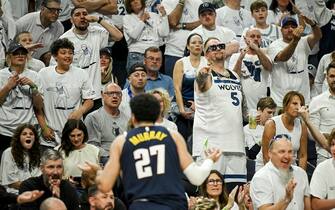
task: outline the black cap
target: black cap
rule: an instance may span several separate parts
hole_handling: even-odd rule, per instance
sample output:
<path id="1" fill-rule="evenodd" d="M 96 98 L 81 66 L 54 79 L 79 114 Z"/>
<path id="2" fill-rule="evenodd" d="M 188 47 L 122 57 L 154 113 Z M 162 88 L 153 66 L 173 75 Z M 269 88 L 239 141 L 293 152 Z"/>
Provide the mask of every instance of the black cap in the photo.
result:
<path id="1" fill-rule="evenodd" d="M 130 68 L 128 73 L 128 77 L 133 73 L 137 71 L 141 71 L 146 72 L 146 66 L 145 68 L 144 64 L 140 63 L 137 63 L 133 64 Z"/>
<path id="2" fill-rule="evenodd" d="M 106 47 L 101 49 L 100 50 L 100 56 L 102 54 L 106 54 L 110 57 L 112 57 L 112 50 L 110 48 Z"/>
<path id="3" fill-rule="evenodd" d="M 16 51 L 21 49 L 22 50 L 26 52 L 28 55 L 28 50 L 20 44 L 16 42 L 11 42 L 13 43 L 10 43 L 7 53 L 11 54 L 12 53 Z"/>
<path id="4" fill-rule="evenodd" d="M 216 11 L 215 12 L 215 7 L 212 3 L 208 2 L 205 2 L 201 4 L 198 9 L 198 15 L 199 15 L 204 12 L 206 11 L 210 11 L 215 13 Z"/>
<path id="5" fill-rule="evenodd" d="M 289 24 L 291 24 L 295 26 L 298 26 L 297 20 L 295 18 L 288 16 L 287 16 L 283 18 L 281 22 L 281 27 L 285 26 Z"/>

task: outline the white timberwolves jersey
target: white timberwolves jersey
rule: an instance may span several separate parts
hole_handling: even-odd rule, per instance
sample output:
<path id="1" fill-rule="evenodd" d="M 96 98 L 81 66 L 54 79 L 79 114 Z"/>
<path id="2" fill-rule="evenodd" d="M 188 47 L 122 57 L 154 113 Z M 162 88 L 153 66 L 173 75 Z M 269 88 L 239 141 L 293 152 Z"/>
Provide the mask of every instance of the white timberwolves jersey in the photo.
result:
<path id="1" fill-rule="evenodd" d="M 229 70 L 230 77 L 223 77 L 212 70 L 212 86 L 205 92 L 195 91 L 195 103 L 196 107 L 193 130 L 193 156 L 199 156 L 207 146 L 209 147 L 216 147 L 221 149 L 225 152 L 233 152 L 244 153 L 244 141 L 242 111 L 242 87 L 238 76 Z"/>

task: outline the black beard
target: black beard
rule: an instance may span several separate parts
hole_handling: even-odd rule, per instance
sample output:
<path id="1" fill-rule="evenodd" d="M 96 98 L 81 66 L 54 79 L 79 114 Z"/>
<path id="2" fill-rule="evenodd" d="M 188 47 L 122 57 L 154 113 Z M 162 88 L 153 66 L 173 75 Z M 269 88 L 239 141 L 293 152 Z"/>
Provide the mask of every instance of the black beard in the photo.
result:
<path id="1" fill-rule="evenodd" d="M 86 31 L 88 27 L 89 26 L 85 26 L 79 27 L 81 26 L 75 26 L 75 28 L 81 31 Z"/>

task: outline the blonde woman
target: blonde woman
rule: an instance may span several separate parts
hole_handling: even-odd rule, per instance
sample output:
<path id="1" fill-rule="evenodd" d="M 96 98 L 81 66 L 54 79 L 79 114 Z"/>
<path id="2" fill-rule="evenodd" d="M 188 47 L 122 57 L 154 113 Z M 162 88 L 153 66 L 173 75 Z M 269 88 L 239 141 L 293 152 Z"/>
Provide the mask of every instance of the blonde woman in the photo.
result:
<path id="1" fill-rule="evenodd" d="M 171 102 L 170 101 L 168 92 L 166 90 L 159 88 L 158 89 L 154 89 L 150 91 L 151 94 L 156 97 L 160 104 L 160 114 L 158 120 L 156 121 L 156 125 L 160 125 L 172 130 L 177 131 L 177 127 L 175 123 L 165 118 L 165 117 L 168 113 L 170 109 Z"/>

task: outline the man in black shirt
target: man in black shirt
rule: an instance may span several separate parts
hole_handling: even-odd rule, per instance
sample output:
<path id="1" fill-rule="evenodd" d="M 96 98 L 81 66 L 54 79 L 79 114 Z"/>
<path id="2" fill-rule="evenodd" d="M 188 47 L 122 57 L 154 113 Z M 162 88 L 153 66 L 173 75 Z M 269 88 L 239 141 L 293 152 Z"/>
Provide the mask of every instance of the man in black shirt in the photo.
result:
<path id="1" fill-rule="evenodd" d="M 19 190 L 20 194 L 26 191 L 39 190 L 45 192 L 40 198 L 33 202 L 21 205 L 22 210 L 33 210 L 39 209 L 42 202 L 46 199 L 50 197 L 54 197 L 58 198 L 63 201 L 67 208 L 73 210 L 80 210 L 79 201 L 74 187 L 66 180 L 62 180 L 63 170 L 63 162 L 61 154 L 57 151 L 48 149 L 43 154 L 41 160 L 41 167 L 42 175 L 38 177 L 33 177 L 26 180 L 22 182 Z"/>

